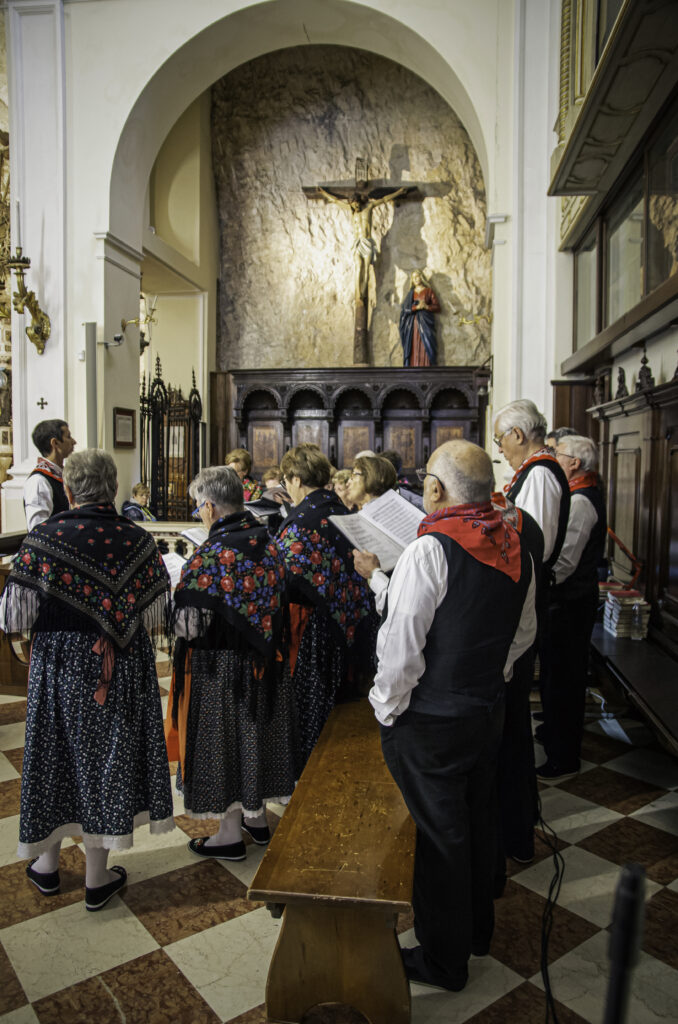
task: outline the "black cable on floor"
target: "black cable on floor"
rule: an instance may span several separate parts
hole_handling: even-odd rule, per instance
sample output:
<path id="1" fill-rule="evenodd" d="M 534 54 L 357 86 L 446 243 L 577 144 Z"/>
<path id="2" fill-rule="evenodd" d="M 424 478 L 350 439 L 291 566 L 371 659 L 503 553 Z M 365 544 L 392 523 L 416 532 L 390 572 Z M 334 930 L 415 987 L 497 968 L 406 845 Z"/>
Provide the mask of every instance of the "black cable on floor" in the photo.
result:
<path id="1" fill-rule="evenodd" d="M 553 923 L 554 912 L 560 893 L 565 866 L 564 860 L 558 848 L 558 838 L 553 828 L 544 821 L 541 808 L 541 801 L 538 797 L 538 823 L 542 831 L 545 843 L 551 852 L 554 868 L 554 873 L 551 880 L 542 919 L 541 944 L 541 973 L 546 999 L 545 1024 L 558 1024 L 555 1002 L 551 987 L 548 963 L 548 949 Z"/>

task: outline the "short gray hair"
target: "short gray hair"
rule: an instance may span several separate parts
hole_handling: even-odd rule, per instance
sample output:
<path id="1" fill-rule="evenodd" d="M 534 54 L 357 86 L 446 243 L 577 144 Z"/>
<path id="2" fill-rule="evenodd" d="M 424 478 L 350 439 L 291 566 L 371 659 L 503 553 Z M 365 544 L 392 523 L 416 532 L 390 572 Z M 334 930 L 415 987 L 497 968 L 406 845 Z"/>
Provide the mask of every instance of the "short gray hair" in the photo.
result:
<path id="1" fill-rule="evenodd" d="M 477 504 L 484 503 L 490 500 L 494 484 L 494 474 L 491 460 L 488 455 L 486 464 L 482 463 L 483 469 L 478 477 L 473 477 L 463 472 L 452 452 L 441 446 L 433 455 L 431 460 L 435 473 L 442 483 L 447 493 L 461 504 Z"/>
<path id="2" fill-rule="evenodd" d="M 558 446 L 562 452 L 580 460 L 582 470 L 588 472 L 590 471 L 597 472 L 598 468 L 599 460 L 598 448 L 594 441 L 588 437 L 580 435 L 568 435 L 561 438 L 558 442 Z"/>
<path id="3" fill-rule="evenodd" d="M 243 508 L 243 486 L 235 470 L 226 466 L 214 466 L 202 469 L 190 484 L 189 493 L 199 506 L 205 500 L 213 503 L 219 512 L 238 511 Z"/>
<path id="4" fill-rule="evenodd" d="M 87 449 L 74 453 L 65 461 L 63 469 L 63 483 L 72 492 L 74 503 L 80 505 L 105 502 L 113 502 L 117 489 L 117 468 L 113 457 L 107 452 L 97 449 Z"/>
<path id="5" fill-rule="evenodd" d="M 495 417 L 495 429 L 500 436 L 512 428 L 519 428 L 528 440 L 543 440 L 546 435 L 547 425 L 546 419 L 533 402 L 525 399 L 520 399 L 507 404 L 499 410 Z"/>

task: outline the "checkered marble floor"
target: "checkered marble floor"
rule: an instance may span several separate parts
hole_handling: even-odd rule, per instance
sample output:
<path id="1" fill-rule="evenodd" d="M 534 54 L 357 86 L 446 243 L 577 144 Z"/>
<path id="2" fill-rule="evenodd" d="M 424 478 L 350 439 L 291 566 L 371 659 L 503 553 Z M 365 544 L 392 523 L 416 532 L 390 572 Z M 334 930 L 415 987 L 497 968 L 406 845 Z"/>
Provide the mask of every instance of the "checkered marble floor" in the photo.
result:
<path id="1" fill-rule="evenodd" d="M 98 915 L 84 911 L 84 853 L 80 844 L 70 840 L 62 846 L 60 895 L 45 899 L 26 881 L 24 863 L 16 860 L 20 778 L 24 737 L 25 700 L 0 697 L 0 1024 L 120 1024 L 212 1024 L 263 1024 L 266 973 L 280 924 L 261 905 L 246 901 L 246 889 L 263 855 L 263 849 L 249 844 L 247 861 L 233 864 L 197 860 L 186 848 L 187 837 L 206 833 L 205 824 L 183 817 L 181 797 L 177 796 L 175 832 L 153 837 L 140 828 L 132 850 L 111 857 L 128 868 L 129 887 Z M 550 944 L 550 973 L 560 1024 L 600 1023 L 607 982 L 607 928 L 620 865 L 632 861 L 644 865 L 647 875 L 647 908 L 642 952 L 634 976 L 628 1022 L 636 1024 L 678 1020 L 678 761 L 662 751 L 642 725 L 632 719 L 608 718 L 588 723 L 581 774 L 565 783 L 541 786 L 543 817 L 557 832 L 566 868 Z M 458 995 L 415 984 L 412 988 L 413 1024 L 530 1024 L 544 1021 L 544 999 L 540 968 L 541 920 L 553 868 L 548 848 L 538 839 L 536 861 L 527 867 L 515 865 L 503 898 L 496 902 L 497 923 L 490 956 L 471 960 L 469 985 Z M 399 930 L 402 945 L 415 944 L 410 920 L 402 919 Z M 268 810 L 272 828 L 283 808 Z"/>

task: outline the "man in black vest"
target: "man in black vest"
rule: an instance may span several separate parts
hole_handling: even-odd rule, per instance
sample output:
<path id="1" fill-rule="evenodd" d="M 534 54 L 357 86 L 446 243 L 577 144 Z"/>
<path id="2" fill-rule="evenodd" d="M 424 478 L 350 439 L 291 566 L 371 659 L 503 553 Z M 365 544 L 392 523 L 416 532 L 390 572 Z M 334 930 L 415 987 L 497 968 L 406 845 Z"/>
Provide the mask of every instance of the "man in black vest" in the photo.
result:
<path id="1" fill-rule="evenodd" d="M 407 977 L 457 991 L 467 983 L 469 954 L 486 955 L 494 927 L 492 884 L 496 838 L 496 761 L 502 730 L 505 691 L 514 659 L 532 643 L 535 634 L 534 573 L 530 555 L 521 535 L 522 514 L 513 510 L 508 516 L 490 503 L 493 476 L 491 460 L 481 448 L 466 441 L 451 441 L 436 450 L 429 461 L 424 482 L 424 506 L 427 513 L 416 538 L 403 552 L 388 584 L 374 555 L 356 553 L 355 566 L 370 582 L 380 606 L 386 597 L 388 613 L 377 638 L 378 670 L 369 696 L 381 727 L 383 755 L 417 826 L 413 895 L 417 947 L 402 950 Z"/>
<path id="2" fill-rule="evenodd" d="M 70 507 L 63 487 L 62 474 L 64 461 L 72 452 L 76 443 L 65 420 L 53 419 L 39 422 L 33 430 L 32 439 L 40 454 L 36 467 L 28 477 L 24 486 L 24 503 L 27 525 L 29 531 L 55 513 L 65 511 Z"/>
<path id="3" fill-rule="evenodd" d="M 567 531 L 560 555 L 554 567 L 555 582 L 549 593 L 550 647 L 545 665 L 543 692 L 544 723 L 537 732 L 542 734 L 547 760 L 537 770 L 537 778 L 549 781 L 564 779 L 578 773 L 583 730 L 589 647 L 599 601 L 598 566 L 603 556 L 607 532 L 606 512 L 597 471 L 598 453 L 596 445 L 589 437 L 565 436 L 557 443 L 556 456 L 567 477 L 571 494 L 571 500 Z"/>
<path id="4" fill-rule="evenodd" d="M 534 858 L 534 828 L 537 818 L 538 799 L 530 707 L 530 692 L 533 685 L 536 648 L 541 652 L 548 646 L 548 593 L 553 576 L 553 567 L 560 553 L 566 532 L 570 500 L 567 479 L 552 450 L 545 445 L 546 420 L 531 400 L 517 400 L 502 408 L 494 420 L 494 441 L 514 471 L 513 478 L 505 489 L 507 500 L 528 513 L 540 528 L 543 538 L 543 561 L 538 576 L 537 609 L 539 634 L 536 647 L 526 652 L 514 668 L 513 685 L 508 692 L 504 730 L 499 759 L 499 798 L 503 854 L 520 863 L 528 863 Z M 496 890 L 501 891 L 505 879 L 505 864 L 500 854 Z"/>

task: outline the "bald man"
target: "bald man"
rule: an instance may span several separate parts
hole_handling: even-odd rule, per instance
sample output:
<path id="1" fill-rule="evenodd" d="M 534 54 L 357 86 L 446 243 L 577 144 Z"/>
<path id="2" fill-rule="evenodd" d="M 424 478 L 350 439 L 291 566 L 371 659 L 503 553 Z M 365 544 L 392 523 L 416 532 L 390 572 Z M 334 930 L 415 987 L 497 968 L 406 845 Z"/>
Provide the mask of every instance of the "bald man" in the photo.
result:
<path id="1" fill-rule="evenodd" d="M 490 504 L 493 475 L 491 460 L 481 448 L 464 441 L 450 441 L 434 452 L 424 473 L 424 518 L 415 539 L 401 555 L 389 583 L 373 554 L 354 551 L 356 569 L 369 580 L 380 610 L 388 603 L 388 613 L 377 638 L 378 669 L 369 697 L 381 726 L 383 755 L 417 826 L 413 897 L 417 946 L 401 951 L 409 979 L 459 991 L 468 979 L 468 956 L 487 954 L 494 926 L 492 895 L 497 821 L 495 791 L 497 754 L 502 733 L 505 691 L 514 660 L 532 644 L 536 631 L 534 570 L 528 547 L 522 536 L 522 512 L 504 513 Z"/>

